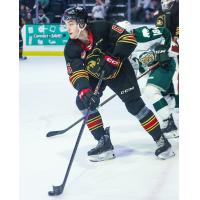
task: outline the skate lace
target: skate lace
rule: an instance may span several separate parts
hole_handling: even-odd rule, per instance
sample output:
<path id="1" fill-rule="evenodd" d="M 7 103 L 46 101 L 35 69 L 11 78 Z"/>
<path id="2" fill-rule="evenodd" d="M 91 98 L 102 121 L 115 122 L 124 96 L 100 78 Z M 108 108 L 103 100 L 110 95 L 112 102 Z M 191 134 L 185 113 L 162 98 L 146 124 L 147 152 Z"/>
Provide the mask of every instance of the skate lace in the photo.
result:
<path id="1" fill-rule="evenodd" d="M 105 142 L 107 139 L 107 137 L 106 136 L 102 136 L 98 142 L 97 147 L 96 145 L 95 149 L 98 149 L 104 146 Z"/>
<path id="2" fill-rule="evenodd" d="M 159 140 L 157 141 L 156 141 L 158 148 L 163 147 L 165 145 L 165 141 L 163 137 L 161 136 Z"/>
<path id="3" fill-rule="evenodd" d="M 168 118 L 163 120 L 164 126 L 163 124 L 163 129 L 165 129 L 172 124 L 172 120 L 171 116 Z"/>

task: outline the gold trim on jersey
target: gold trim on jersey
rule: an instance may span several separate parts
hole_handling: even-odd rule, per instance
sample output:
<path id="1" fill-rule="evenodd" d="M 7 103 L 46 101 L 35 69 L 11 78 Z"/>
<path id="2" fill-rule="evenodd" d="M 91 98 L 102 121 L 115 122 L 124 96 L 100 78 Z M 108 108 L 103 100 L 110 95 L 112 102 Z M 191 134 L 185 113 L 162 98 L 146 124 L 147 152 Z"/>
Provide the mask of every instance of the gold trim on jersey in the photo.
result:
<path id="1" fill-rule="evenodd" d="M 118 42 L 122 42 L 131 44 L 136 45 L 137 45 L 137 42 L 134 35 L 132 34 L 125 34 L 121 36 L 120 36 L 117 41 Z"/>
<path id="2" fill-rule="evenodd" d="M 104 55 L 106 54 L 102 52 L 101 49 L 98 48 L 94 48 L 91 53 L 87 55 L 86 59 L 87 59 L 95 55 L 96 56 Z"/>
<path id="3" fill-rule="evenodd" d="M 76 81 L 80 78 L 87 78 L 85 79 L 89 80 L 88 72 L 85 70 L 79 70 L 74 72 L 73 73 L 70 77 L 69 76 L 70 81 L 72 84 L 73 85 L 74 85 Z"/>

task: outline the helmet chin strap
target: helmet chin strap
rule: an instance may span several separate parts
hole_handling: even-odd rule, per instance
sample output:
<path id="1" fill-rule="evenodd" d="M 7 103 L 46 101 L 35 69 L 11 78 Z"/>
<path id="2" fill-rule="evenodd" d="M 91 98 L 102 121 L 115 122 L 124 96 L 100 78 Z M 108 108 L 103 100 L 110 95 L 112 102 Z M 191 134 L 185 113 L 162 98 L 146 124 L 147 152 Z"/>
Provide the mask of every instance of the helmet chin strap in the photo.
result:
<path id="1" fill-rule="evenodd" d="M 82 31 L 86 28 L 87 24 L 84 24 L 84 25 L 81 29 L 80 24 L 77 24 L 79 32 L 78 33 L 75 39 L 78 39 L 80 35 L 81 31 Z"/>

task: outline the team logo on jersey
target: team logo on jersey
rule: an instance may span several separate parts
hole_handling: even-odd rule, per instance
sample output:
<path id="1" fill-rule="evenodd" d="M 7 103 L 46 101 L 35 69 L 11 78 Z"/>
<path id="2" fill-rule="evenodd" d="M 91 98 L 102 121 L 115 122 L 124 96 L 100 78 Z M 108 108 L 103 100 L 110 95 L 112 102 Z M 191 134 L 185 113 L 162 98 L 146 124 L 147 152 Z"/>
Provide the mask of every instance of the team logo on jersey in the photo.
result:
<path id="1" fill-rule="evenodd" d="M 121 34 L 124 30 L 124 29 L 116 25 L 113 25 L 112 28 L 113 30 Z"/>
<path id="2" fill-rule="evenodd" d="M 103 53 L 99 48 L 95 48 L 91 53 L 87 55 L 86 60 L 86 65 L 87 71 L 88 71 L 93 74 L 96 74 L 98 71 L 99 66 L 98 65 L 100 62 L 101 58 L 103 58 Z"/>
<path id="3" fill-rule="evenodd" d="M 87 69 L 90 71 L 96 66 L 97 62 L 94 60 L 90 60 L 87 65 Z"/>
<path id="4" fill-rule="evenodd" d="M 67 71 L 68 75 L 71 75 L 73 73 L 70 63 L 67 63 L 66 68 L 67 66 Z"/>
<path id="5" fill-rule="evenodd" d="M 142 65 L 146 65 L 153 64 L 151 63 L 155 61 L 155 56 L 153 51 L 148 51 L 150 52 L 145 52 L 140 55 L 139 59 L 140 63 L 144 64 Z"/>

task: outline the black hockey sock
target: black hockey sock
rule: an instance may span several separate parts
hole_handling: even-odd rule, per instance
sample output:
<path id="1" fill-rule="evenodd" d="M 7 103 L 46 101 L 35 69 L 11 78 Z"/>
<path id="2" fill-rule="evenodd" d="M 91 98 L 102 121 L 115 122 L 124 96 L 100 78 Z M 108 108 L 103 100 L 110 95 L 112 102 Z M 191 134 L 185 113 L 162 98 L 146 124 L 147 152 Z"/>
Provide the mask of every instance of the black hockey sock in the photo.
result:
<path id="1" fill-rule="evenodd" d="M 158 121 L 156 117 L 151 110 L 149 110 L 146 106 L 145 109 L 148 109 L 148 112 L 142 112 L 146 114 L 144 115 L 143 116 L 143 117 L 139 119 L 140 122 L 144 129 L 153 137 L 154 141 L 158 140 L 161 137 L 162 133 L 159 122 Z"/>
<path id="2" fill-rule="evenodd" d="M 97 112 L 90 114 L 89 119 L 88 117 L 87 125 L 92 134 L 96 140 L 98 140 L 102 137 L 101 136 L 105 134 L 105 129 L 104 131 L 102 119 L 100 114 L 97 110 Z"/>

